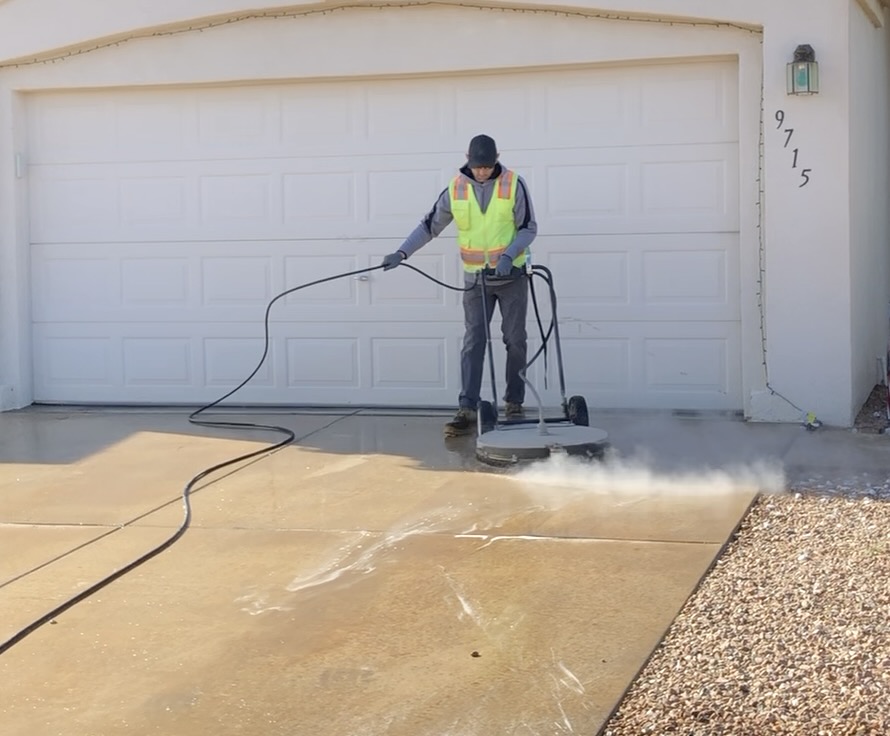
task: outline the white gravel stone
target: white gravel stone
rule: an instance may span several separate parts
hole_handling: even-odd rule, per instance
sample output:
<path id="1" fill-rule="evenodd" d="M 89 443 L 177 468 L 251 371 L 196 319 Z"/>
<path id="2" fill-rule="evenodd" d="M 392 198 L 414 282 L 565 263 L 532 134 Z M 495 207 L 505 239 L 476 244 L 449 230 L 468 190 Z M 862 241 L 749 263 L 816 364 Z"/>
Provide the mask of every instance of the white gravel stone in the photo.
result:
<path id="1" fill-rule="evenodd" d="M 796 484 L 793 493 L 759 497 L 713 568 L 689 600 L 601 733 L 605 736 L 639 736 L 643 734 L 683 734 L 687 736 L 762 736 L 773 734 L 812 736 L 884 736 L 890 733 L 890 498 L 884 478 L 876 485 Z"/>

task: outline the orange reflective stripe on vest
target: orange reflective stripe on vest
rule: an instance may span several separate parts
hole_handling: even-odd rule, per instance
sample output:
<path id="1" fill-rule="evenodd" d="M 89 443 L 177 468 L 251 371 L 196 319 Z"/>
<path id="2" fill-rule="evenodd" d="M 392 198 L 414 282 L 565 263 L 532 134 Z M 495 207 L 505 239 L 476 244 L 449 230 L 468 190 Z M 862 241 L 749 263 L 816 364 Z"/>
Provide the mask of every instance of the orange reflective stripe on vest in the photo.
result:
<path id="1" fill-rule="evenodd" d="M 500 199 L 508 199 L 512 197 L 513 171 L 505 171 L 499 179 L 497 195 Z"/>
<path id="2" fill-rule="evenodd" d="M 498 248 L 493 248 L 486 251 L 463 247 L 460 248 L 462 260 L 466 265 L 468 263 L 476 265 L 484 266 L 486 262 L 486 255 L 492 266 L 496 264 L 498 259 L 506 250 L 506 246 Z"/>

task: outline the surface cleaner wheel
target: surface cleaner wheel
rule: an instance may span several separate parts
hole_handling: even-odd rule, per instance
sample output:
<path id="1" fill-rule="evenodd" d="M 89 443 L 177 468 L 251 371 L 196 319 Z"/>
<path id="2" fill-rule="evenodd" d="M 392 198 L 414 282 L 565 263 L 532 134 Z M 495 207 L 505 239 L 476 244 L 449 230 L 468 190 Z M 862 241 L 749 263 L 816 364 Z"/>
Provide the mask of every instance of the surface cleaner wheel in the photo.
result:
<path id="1" fill-rule="evenodd" d="M 568 420 L 574 425 L 583 426 L 589 426 L 589 415 L 586 401 L 583 396 L 575 395 L 570 398 L 568 402 L 567 409 Z"/>

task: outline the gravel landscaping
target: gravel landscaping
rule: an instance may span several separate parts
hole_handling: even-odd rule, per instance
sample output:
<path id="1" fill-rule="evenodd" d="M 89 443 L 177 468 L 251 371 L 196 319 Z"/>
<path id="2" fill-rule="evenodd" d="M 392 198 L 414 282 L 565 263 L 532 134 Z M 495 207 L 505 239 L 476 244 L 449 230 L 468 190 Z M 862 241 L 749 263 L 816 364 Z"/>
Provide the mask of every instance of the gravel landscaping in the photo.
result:
<path id="1" fill-rule="evenodd" d="M 818 482 L 795 484 L 788 494 L 760 496 L 715 565 L 689 600 L 601 733 L 605 736 L 642 736 L 646 734 L 683 734 L 689 736 L 792 734 L 804 736 L 874 736 L 890 734 L 890 480 L 835 488 Z"/>

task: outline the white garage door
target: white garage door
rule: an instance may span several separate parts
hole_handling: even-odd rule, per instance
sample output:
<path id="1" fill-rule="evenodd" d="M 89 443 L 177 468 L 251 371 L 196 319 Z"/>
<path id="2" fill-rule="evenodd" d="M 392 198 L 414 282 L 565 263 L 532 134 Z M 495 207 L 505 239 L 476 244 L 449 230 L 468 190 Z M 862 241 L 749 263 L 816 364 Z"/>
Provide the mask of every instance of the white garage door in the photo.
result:
<path id="1" fill-rule="evenodd" d="M 469 137 L 482 130 L 497 137 L 505 164 L 526 176 L 536 205 L 540 233 L 533 259 L 553 269 L 559 300 L 568 391 L 600 407 L 740 408 L 737 66 L 730 61 L 437 78 L 39 94 L 28 100 L 35 398 L 41 402 L 196 403 L 215 399 L 251 372 L 263 350 L 263 312 L 272 296 L 301 283 L 378 264 L 413 228 L 460 164 Z M 236 400 L 257 404 L 454 405 L 459 391 L 458 357 L 462 332 L 460 297 L 407 270 L 338 280 L 293 294 L 273 307 L 270 358 Z M 412 264 L 449 283 L 461 282 L 452 234 L 418 252 Z M 553 404 L 558 396 L 552 352 L 546 398 Z M 544 389 L 541 361 L 531 377 Z"/>

